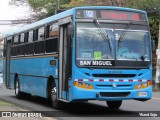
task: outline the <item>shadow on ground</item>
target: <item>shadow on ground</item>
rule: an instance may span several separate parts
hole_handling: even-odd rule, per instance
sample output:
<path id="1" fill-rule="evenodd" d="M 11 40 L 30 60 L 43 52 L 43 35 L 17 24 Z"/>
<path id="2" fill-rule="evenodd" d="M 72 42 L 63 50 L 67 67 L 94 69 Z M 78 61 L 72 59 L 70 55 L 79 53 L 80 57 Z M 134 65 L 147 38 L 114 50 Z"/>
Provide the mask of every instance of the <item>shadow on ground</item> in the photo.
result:
<path id="1" fill-rule="evenodd" d="M 53 107 L 53 111 L 42 111 L 38 110 L 45 116 L 50 117 L 129 117 L 127 116 L 139 117 L 139 112 L 135 111 L 125 111 L 121 109 L 115 110 L 111 110 L 106 106 L 101 105 L 88 102 L 74 102 L 70 103 L 67 103 L 63 104 L 63 108 L 60 110 L 55 110 Z M 50 101 L 46 99 L 39 97 L 33 96 L 29 98 L 21 99 L 35 104 L 36 104 L 51 108 L 52 107 Z M 14 97 L 16 96 L 11 96 Z"/>

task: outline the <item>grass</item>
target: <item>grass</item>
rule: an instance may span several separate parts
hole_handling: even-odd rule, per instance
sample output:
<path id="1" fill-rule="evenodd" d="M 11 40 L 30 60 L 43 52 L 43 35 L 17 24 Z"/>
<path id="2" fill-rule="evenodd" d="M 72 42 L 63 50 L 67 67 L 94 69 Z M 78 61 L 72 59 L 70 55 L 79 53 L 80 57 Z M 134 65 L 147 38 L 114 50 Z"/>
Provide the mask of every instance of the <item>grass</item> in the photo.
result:
<path id="1" fill-rule="evenodd" d="M 0 106 L 13 106 L 13 104 L 0 100 Z"/>

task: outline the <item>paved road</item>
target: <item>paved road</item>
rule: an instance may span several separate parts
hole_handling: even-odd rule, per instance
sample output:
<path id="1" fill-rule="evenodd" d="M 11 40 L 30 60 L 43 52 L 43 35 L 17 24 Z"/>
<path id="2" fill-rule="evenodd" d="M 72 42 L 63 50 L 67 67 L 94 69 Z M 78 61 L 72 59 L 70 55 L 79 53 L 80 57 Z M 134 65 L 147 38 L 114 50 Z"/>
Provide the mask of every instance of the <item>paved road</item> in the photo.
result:
<path id="1" fill-rule="evenodd" d="M 156 116 L 157 112 L 154 111 L 156 111 L 160 111 L 160 93 L 156 92 L 153 93 L 153 99 L 150 100 L 145 102 L 136 101 L 132 100 L 124 101 L 120 109 L 121 110 L 114 111 L 110 111 L 104 101 L 90 101 L 86 103 L 74 103 L 65 105 L 64 109 L 62 110 L 56 110 L 51 107 L 49 102 L 45 99 L 38 97 L 32 97 L 28 99 L 22 100 L 18 100 L 14 95 L 14 90 L 8 90 L 1 86 L 0 89 L 0 99 L 2 99 L 13 103 L 24 109 L 28 109 L 32 111 L 39 111 L 46 116 L 51 116 L 58 119 L 67 120 L 98 120 L 96 119 L 103 120 L 117 120 L 115 119 L 122 120 L 128 120 L 128 116 L 130 120 L 159 120 L 160 118 L 160 117 L 135 117 L 130 117 L 132 116 L 139 116 L 140 113 L 147 113 L 143 111 L 151 111 L 148 113 L 152 113 L 154 116 L 154 112 Z M 159 112 L 159 116 L 160 116 L 160 112 Z M 117 117 L 112 117 L 115 116 Z"/>

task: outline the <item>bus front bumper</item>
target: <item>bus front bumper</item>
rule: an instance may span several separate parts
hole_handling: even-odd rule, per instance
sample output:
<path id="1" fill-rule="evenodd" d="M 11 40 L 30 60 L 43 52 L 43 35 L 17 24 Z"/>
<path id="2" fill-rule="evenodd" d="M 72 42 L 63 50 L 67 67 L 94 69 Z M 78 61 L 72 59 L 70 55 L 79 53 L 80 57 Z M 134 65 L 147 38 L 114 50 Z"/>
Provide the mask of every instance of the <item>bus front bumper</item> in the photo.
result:
<path id="1" fill-rule="evenodd" d="M 125 100 L 129 99 L 146 100 L 151 99 L 152 95 L 152 88 L 151 86 L 149 87 L 144 89 L 132 90 L 88 90 L 75 87 L 73 87 L 73 89 L 72 100 L 93 100 L 108 101 Z"/>

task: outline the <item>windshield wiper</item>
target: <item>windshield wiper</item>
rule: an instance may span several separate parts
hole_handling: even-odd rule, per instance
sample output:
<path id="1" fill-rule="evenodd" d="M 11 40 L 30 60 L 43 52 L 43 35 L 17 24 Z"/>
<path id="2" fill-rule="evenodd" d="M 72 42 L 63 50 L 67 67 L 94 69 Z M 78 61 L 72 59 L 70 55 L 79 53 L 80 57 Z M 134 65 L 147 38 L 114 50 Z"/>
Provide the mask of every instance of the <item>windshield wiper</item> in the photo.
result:
<path id="1" fill-rule="evenodd" d="M 105 32 L 101 27 L 100 23 L 95 19 L 94 18 L 93 22 L 98 29 L 103 38 L 104 38 L 106 42 L 108 42 L 110 50 L 111 51 L 112 51 L 111 42 L 111 40 L 110 39 L 107 31 Z"/>
<path id="2" fill-rule="evenodd" d="M 120 34 L 120 36 L 118 40 L 118 42 L 122 41 L 122 40 L 124 37 L 129 28 L 132 24 L 132 21 L 130 21 L 126 26 L 124 31 Z"/>
<path id="3" fill-rule="evenodd" d="M 145 61 L 145 60 L 147 57 L 147 55 L 143 55 L 139 58 L 143 61 Z"/>

